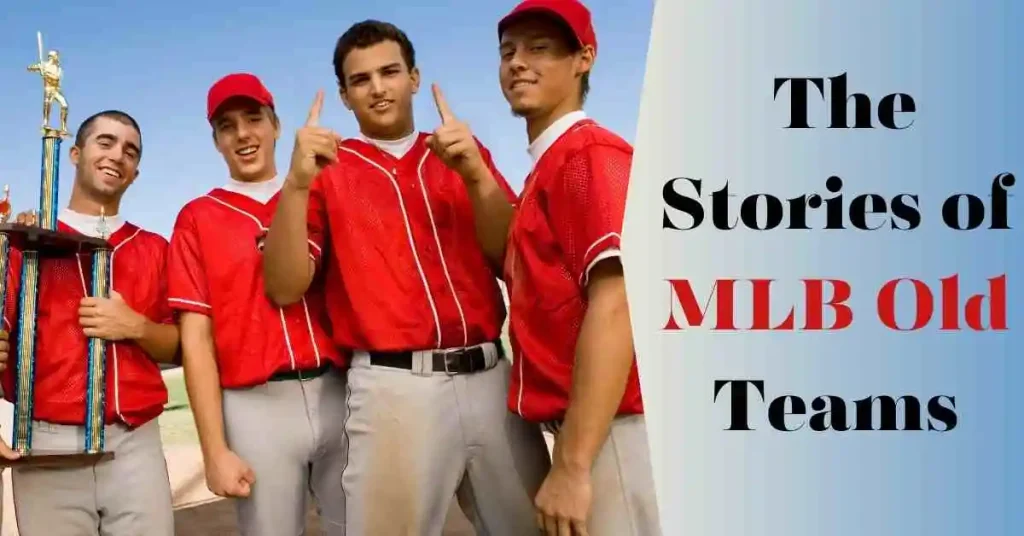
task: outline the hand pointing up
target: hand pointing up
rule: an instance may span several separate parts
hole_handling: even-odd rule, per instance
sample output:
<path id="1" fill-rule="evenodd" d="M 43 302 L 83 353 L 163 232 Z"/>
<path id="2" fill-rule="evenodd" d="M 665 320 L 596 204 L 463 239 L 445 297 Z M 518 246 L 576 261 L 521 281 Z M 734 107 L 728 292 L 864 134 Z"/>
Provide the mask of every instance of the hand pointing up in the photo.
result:
<path id="1" fill-rule="evenodd" d="M 468 125 L 458 120 L 453 113 L 437 84 L 433 84 L 432 88 L 434 100 L 440 117 L 441 125 L 427 138 L 427 145 L 449 168 L 457 172 L 464 180 L 472 182 L 479 180 L 480 172 L 487 169 L 478 145 Z"/>
<path id="2" fill-rule="evenodd" d="M 295 187 L 308 188 L 312 181 L 321 170 L 329 164 L 337 161 L 337 147 L 341 140 L 340 136 L 331 130 L 319 126 L 319 120 L 324 98 L 324 92 L 319 90 L 308 114 L 305 124 L 297 132 L 290 163 L 289 178 Z"/>

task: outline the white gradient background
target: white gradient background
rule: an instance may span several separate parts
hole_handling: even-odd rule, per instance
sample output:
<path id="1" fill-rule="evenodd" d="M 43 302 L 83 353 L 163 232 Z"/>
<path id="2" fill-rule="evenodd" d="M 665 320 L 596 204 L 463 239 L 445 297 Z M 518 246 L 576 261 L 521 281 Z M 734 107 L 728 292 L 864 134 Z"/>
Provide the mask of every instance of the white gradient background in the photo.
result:
<path id="1" fill-rule="evenodd" d="M 1010 200 L 1011 231 L 954 231 L 941 222 L 941 202 L 952 193 L 970 192 L 987 201 L 993 176 L 1004 171 L 1024 175 L 1021 98 L 1024 4 L 1010 0 L 958 2 L 860 0 L 856 2 L 659 0 L 656 4 L 624 233 L 624 259 L 665 535 L 771 536 L 989 535 L 1024 534 L 1024 438 L 1019 383 L 1024 374 L 1020 349 L 1021 294 L 1018 244 L 1024 216 L 1020 183 Z M 863 193 L 919 193 L 923 222 L 916 231 L 717 231 L 708 215 L 699 231 L 662 230 L 662 185 L 673 176 L 704 178 L 705 196 L 728 181 L 734 195 L 770 192 L 781 198 L 826 191 L 823 182 L 832 173 L 843 177 L 846 202 Z M 779 299 L 800 300 L 799 278 L 845 278 L 853 287 L 854 326 L 836 333 L 715 333 L 706 328 L 663 333 L 670 303 L 667 278 L 690 278 L 703 298 L 717 277 L 779 278 Z M 767 405 L 751 404 L 754 432 L 728 432 L 728 399 L 712 403 L 713 381 L 728 378 L 764 379 L 768 398 L 797 393 L 808 402 L 817 395 L 836 394 L 850 401 L 872 395 L 917 395 L 925 406 L 933 395 L 955 395 L 959 422 L 954 432 L 776 432 L 766 423 Z M 937 312 L 931 326 L 913 334 L 888 331 L 875 314 L 875 296 L 883 281 L 908 275 L 933 283 L 957 271 L 962 275 L 961 298 L 986 290 L 985 278 L 1008 274 L 1010 332 L 939 333 Z M 772 101 L 775 76 L 830 76 L 848 72 L 850 91 L 866 92 L 875 102 L 894 91 L 913 94 L 918 107 L 910 130 L 788 130 L 789 90 Z M 812 100 L 811 123 L 822 125 L 827 118 L 825 103 Z M 900 320 L 911 322 L 910 293 L 900 293 Z M 739 323 L 749 322 L 750 299 L 738 294 Z M 678 223 L 690 221 L 683 213 L 669 210 Z M 788 303 L 774 305 L 777 323 Z M 823 226 L 823 212 L 810 225 Z"/>

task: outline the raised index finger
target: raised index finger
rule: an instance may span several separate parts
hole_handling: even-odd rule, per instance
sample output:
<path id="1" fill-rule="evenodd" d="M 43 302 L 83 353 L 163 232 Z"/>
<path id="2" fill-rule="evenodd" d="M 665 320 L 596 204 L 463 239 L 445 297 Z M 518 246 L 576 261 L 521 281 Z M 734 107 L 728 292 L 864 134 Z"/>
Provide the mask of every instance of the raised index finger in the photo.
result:
<path id="1" fill-rule="evenodd" d="M 323 103 L 323 96 L 324 98 L 323 90 L 319 90 L 316 95 L 315 99 L 307 117 L 305 124 L 305 126 L 318 126 L 320 114 Z"/>
<path id="2" fill-rule="evenodd" d="M 442 93 L 437 83 L 432 84 L 432 89 L 435 102 L 442 124 L 446 124 L 454 120 L 455 118 Z"/>

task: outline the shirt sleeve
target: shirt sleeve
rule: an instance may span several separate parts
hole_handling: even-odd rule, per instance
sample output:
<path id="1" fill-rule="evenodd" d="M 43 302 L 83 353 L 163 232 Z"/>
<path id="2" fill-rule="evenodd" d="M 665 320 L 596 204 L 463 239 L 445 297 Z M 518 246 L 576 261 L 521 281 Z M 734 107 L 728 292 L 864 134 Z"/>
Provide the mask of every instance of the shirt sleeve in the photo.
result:
<path id="1" fill-rule="evenodd" d="M 167 256 L 167 303 L 170 310 L 177 312 L 192 312 L 207 315 L 212 313 L 209 294 L 209 288 L 202 260 L 197 230 L 190 210 L 186 207 L 179 215 L 172 233 Z"/>
<path id="2" fill-rule="evenodd" d="M 575 281 L 582 287 L 586 286 L 591 268 L 603 259 L 618 256 L 621 243 L 621 233 L 632 158 L 630 150 L 610 145 L 594 144 L 579 151 L 568 158 L 549 190 L 547 216 L 555 237 L 564 253 L 566 265 Z"/>
<path id="3" fill-rule="evenodd" d="M 310 188 L 307 212 L 307 234 L 310 258 L 314 261 L 318 271 L 322 263 L 324 249 L 328 239 L 328 224 L 325 187 L 325 182 L 329 181 L 332 172 L 331 168 L 326 168 L 315 178 Z"/>
<path id="4" fill-rule="evenodd" d="M 154 273 L 156 280 L 156 290 L 154 302 L 149 307 L 147 316 L 153 322 L 163 324 L 171 324 L 175 323 L 174 312 L 169 303 L 168 284 L 168 277 L 169 271 L 165 269 L 168 261 L 169 242 L 157 235 L 158 240 L 156 256 L 156 269 Z"/>

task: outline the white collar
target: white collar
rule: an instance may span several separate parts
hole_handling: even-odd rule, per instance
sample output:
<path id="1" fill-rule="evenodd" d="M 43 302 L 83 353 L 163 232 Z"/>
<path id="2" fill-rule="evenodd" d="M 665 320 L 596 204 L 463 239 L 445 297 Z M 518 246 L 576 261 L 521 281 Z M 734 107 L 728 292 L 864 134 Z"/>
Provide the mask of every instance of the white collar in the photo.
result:
<path id="1" fill-rule="evenodd" d="M 584 111 L 578 110 L 564 115 L 549 126 L 529 145 L 528 151 L 535 165 L 547 150 L 567 131 L 575 124 L 587 117 Z"/>
<path id="2" fill-rule="evenodd" d="M 370 138 L 361 133 L 360 138 L 399 159 L 403 157 L 415 144 L 419 136 L 418 132 L 414 130 L 411 134 L 397 140 L 379 140 Z"/>
<path id="3" fill-rule="evenodd" d="M 76 212 L 68 208 L 62 208 L 58 216 L 59 220 L 84 235 L 96 238 L 101 238 L 100 220 L 100 216 L 89 215 Z M 105 220 L 106 234 L 107 238 L 122 227 L 125 223 L 119 215 L 106 215 Z"/>
<path id="4" fill-rule="evenodd" d="M 229 182 L 222 188 L 248 197 L 264 204 L 280 190 L 281 184 L 280 178 L 276 176 L 269 180 L 257 182 L 251 182 L 239 181 L 235 179 L 229 179 Z"/>

